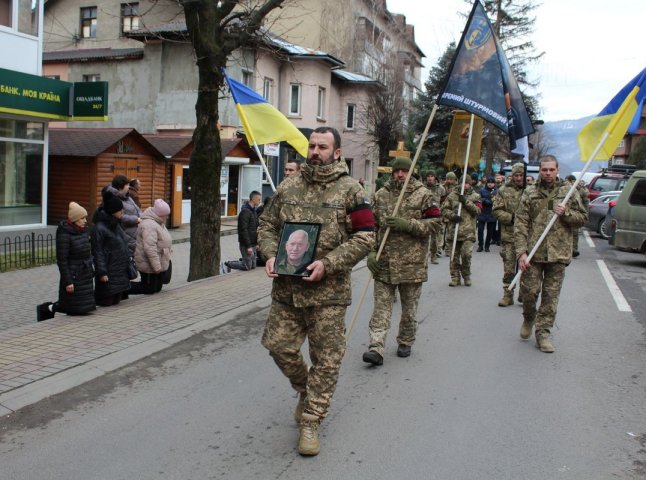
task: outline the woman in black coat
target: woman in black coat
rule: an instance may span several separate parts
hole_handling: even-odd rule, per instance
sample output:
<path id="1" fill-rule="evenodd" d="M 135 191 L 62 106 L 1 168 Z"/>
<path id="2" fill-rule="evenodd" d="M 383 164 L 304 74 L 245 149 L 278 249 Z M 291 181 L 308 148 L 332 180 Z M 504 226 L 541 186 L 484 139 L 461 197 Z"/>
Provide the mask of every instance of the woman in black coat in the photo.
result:
<path id="1" fill-rule="evenodd" d="M 93 219 L 94 227 L 91 237 L 92 251 L 94 259 L 95 273 L 95 297 L 97 305 L 106 306 L 114 305 L 119 303 L 123 294 L 130 289 L 130 280 L 128 276 L 129 254 L 127 237 L 120 224 L 120 219 L 123 214 L 123 203 L 117 196 L 111 196 L 103 200 L 104 204 L 95 213 Z"/>
<path id="2" fill-rule="evenodd" d="M 59 300 L 54 303 L 49 302 L 39 305 L 37 309 L 37 320 L 40 321 L 54 317 L 55 311 L 75 315 L 86 314 L 96 309 L 94 296 L 93 279 L 93 267 L 90 241 L 86 227 L 87 221 L 87 211 L 77 203 L 71 202 L 69 206 L 68 219 L 61 222 L 56 230 L 56 244 L 57 264 L 60 272 L 59 293 Z"/>

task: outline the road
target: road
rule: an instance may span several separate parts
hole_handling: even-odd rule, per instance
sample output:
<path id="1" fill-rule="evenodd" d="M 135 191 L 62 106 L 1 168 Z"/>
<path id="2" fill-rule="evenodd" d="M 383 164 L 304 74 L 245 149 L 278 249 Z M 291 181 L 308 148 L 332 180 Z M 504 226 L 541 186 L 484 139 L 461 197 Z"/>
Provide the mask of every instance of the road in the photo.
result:
<path id="1" fill-rule="evenodd" d="M 595 238 L 591 247 L 582 240 L 582 255 L 568 268 L 554 336 L 556 354 L 545 354 L 517 336 L 522 319 L 520 306 L 497 308 L 502 270 L 497 247 L 490 253 L 474 253 L 473 287 L 448 288 L 448 258 L 433 266 L 420 303 L 418 339 L 408 360 L 395 357 L 394 332 L 389 338 L 384 367 L 369 367 L 360 360 L 367 342 L 367 324 L 372 304 L 370 292 L 351 336 L 331 414 L 322 426 L 322 453 L 316 458 L 300 458 L 296 452 L 297 430 L 291 415 L 297 399 L 259 342 L 266 311 L 252 312 L 137 363 L 0 420 L 0 455 L 3 479 L 302 479 L 581 479 L 646 478 L 646 417 L 644 408 L 646 351 L 643 299 L 635 289 L 644 287 L 643 258 L 609 251 Z M 621 269 L 617 283 L 622 290 L 638 276 L 641 284 L 623 291 L 633 312 L 619 311 L 596 263 L 603 254 L 608 265 Z M 355 300 L 363 286 L 368 272 L 363 268 L 353 274 Z"/>

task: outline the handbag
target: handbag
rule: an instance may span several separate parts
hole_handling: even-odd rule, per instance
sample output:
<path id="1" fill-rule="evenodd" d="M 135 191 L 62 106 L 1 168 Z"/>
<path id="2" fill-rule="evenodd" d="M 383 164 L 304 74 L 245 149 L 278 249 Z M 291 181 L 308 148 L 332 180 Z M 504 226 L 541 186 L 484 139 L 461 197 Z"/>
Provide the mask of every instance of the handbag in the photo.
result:
<path id="1" fill-rule="evenodd" d="M 165 285 L 170 283 L 172 275 L 172 262 L 173 261 L 169 260 L 169 266 L 167 270 L 161 273 L 161 275 L 162 283 Z"/>
<path id="2" fill-rule="evenodd" d="M 131 281 L 132 280 L 136 279 L 138 275 L 138 272 L 134 257 L 129 257 L 129 263 L 128 261 L 127 271 L 128 277 Z"/>

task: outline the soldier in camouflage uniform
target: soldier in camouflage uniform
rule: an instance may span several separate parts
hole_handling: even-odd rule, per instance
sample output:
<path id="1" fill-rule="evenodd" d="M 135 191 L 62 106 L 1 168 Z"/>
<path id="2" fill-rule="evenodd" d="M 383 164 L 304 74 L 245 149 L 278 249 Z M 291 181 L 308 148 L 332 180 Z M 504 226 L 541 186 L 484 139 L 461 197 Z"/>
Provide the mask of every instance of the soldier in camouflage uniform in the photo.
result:
<path id="1" fill-rule="evenodd" d="M 520 288 L 523 299 L 523 323 L 520 334 L 521 338 L 526 339 L 530 337 L 534 323 L 537 347 L 544 353 L 554 353 L 554 347 L 550 340 L 550 331 L 555 321 L 558 302 L 566 267 L 571 262 L 572 254 L 571 242 L 573 230 L 580 227 L 586 223 L 588 214 L 584 208 L 578 192 L 574 191 L 566 205 L 562 203 L 571 185 L 558 179 L 558 161 L 553 155 L 546 155 L 540 159 L 539 182 L 527 187 L 522 195 L 520 205 L 516 212 L 514 226 L 514 236 L 519 268 L 523 271 Z M 554 214 L 558 215 L 557 219 L 530 262 L 527 261 L 528 253 L 535 245 Z M 536 303 L 540 293 L 541 303 L 537 312 Z"/>
<path id="2" fill-rule="evenodd" d="M 426 188 L 431 191 L 433 205 L 439 208 L 443 200 L 446 196 L 446 189 L 438 182 L 435 170 L 431 170 L 427 173 L 426 182 Z M 441 223 L 438 231 L 431 234 L 430 242 L 431 264 L 438 264 L 437 257 L 443 246 L 444 236 L 444 223 Z"/>
<path id="3" fill-rule="evenodd" d="M 352 267 L 372 250 L 374 243 L 374 218 L 370 202 L 360 184 L 349 176 L 345 162 L 341 157 L 339 132 L 330 127 L 318 127 L 312 134 L 309 141 L 308 159 L 301 169 L 301 174 L 287 178 L 280 184 L 270 205 L 261 216 L 258 234 L 262 254 L 266 257 L 266 274 L 273 279 L 272 305 L 261 341 L 299 395 L 295 416 L 300 425 L 298 452 L 303 455 L 317 455 L 320 449 L 318 434 L 319 423 L 326 416 L 337 383 L 341 362 L 346 349 L 345 326 L 345 311 L 351 300 L 351 274 Z M 273 273 L 281 230 L 285 222 L 308 222 L 321 224 L 315 259 L 307 268 L 311 272 L 308 277 L 279 276 Z M 311 367 L 306 364 L 300 350 L 306 337 L 308 338 Z"/>
<path id="4" fill-rule="evenodd" d="M 363 361 L 375 365 L 382 365 L 387 333 L 390 327 L 394 299 L 397 289 L 401 299 L 402 311 L 397 339 L 398 346 L 397 355 L 401 357 L 410 357 L 411 347 L 415 340 L 417 325 L 416 314 L 422 283 L 427 280 L 429 241 L 429 235 L 439 230 L 441 211 L 434 203 L 431 194 L 418 179 L 411 178 L 405 192 L 396 217 L 392 216 L 406 177 L 412 162 L 407 158 L 395 158 L 392 167 L 392 177 L 374 196 L 373 204 L 378 230 L 375 247 L 368 257 L 368 266 L 374 276 L 374 310 L 369 324 L 370 348 L 363 356 Z M 376 255 L 387 228 L 391 229 L 378 261 Z"/>
<path id="5" fill-rule="evenodd" d="M 579 194 L 584 207 L 589 212 L 589 193 L 583 181 L 580 181 L 576 188 L 576 189 Z M 580 232 L 580 228 L 576 228 L 578 229 L 574 229 L 573 234 L 572 243 L 573 257 L 578 257 L 580 253 L 578 249 L 579 237 Z M 571 185 L 576 181 L 576 177 L 573 175 L 568 175 L 566 179 Z"/>
<path id="6" fill-rule="evenodd" d="M 523 163 L 517 163 L 512 166 L 511 181 L 501 186 L 497 194 L 494 198 L 493 213 L 501 226 L 501 239 L 502 245 L 500 251 L 500 255 L 503 260 L 503 296 L 497 305 L 502 307 L 513 305 L 514 292 L 507 289 L 516 274 L 516 262 L 517 256 L 515 251 L 514 238 L 514 231 L 515 213 L 518 207 L 522 193 L 524 189 L 524 167 Z"/>
<path id="7" fill-rule="evenodd" d="M 472 178 L 467 175 L 465 181 L 465 187 L 464 194 L 460 194 L 460 187 L 456 186 L 448 195 L 442 206 L 442 216 L 451 224 L 447 231 L 446 245 L 448 250 L 452 248 L 456 227 L 458 230 L 456 248 L 449 266 L 451 278 L 450 286 L 460 286 L 460 276 L 462 276 L 465 286 L 471 286 L 471 261 L 473 246 L 476 236 L 476 220 L 481 211 L 480 195 L 471 187 Z M 461 203 L 462 207 L 460 216 L 458 216 L 458 207 Z"/>

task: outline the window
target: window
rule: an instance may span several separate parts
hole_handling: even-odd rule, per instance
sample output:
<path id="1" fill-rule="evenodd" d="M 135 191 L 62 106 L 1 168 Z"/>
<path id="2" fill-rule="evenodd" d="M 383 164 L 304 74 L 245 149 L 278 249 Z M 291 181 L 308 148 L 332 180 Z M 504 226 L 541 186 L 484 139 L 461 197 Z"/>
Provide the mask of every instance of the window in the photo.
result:
<path id="1" fill-rule="evenodd" d="M 300 115 L 300 94 L 301 88 L 300 84 L 290 84 L 289 107 L 289 114 L 294 115 Z"/>
<path id="2" fill-rule="evenodd" d="M 264 81 L 263 90 L 263 96 L 271 105 L 272 101 L 273 79 L 265 77 Z"/>
<path id="3" fill-rule="evenodd" d="M 45 78 L 56 80 L 60 80 L 60 75 L 43 75 L 44 79 Z"/>
<path id="4" fill-rule="evenodd" d="M 242 83 L 248 87 L 252 87 L 253 77 L 253 72 L 252 72 L 248 70 L 243 70 L 242 73 Z"/>
<path id="5" fill-rule="evenodd" d="M 346 129 L 351 130 L 355 128 L 355 108 L 356 108 L 354 104 L 348 104 L 347 106 L 346 125 Z"/>
<path id="6" fill-rule="evenodd" d="M 86 82 L 96 82 L 100 81 L 100 74 L 86 74 L 82 76 L 83 81 Z"/>
<path id="7" fill-rule="evenodd" d="M 97 7 L 86 7 L 81 9 L 81 38 L 96 38 L 97 11 Z"/>
<path id="8" fill-rule="evenodd" d="M 646 180 L 641 180 L 640 178 L 634 186 L 629 198 L 629 204 L 634 205 L 642 206 L 646 206 Z"/>
<path id="9" fill-rule="evenodd" d="M 18 32 L 34 36 L 38 35 L 39 14 L 40 6 L 40 0 L 0 0 L 0 25 L 11 28 L 16 29 Z M 14 18 L 15 8 L 17 9 L 17 18 Z"/>
<path id="10" fill-rule="evenodd" d="M 126 33 L 139 28 L 139 3 L 126 3 L 121 5 L 121 34 Z"/>
<path id="11" fill-rule="evenodd" d="M 44 135 L 44 123 L 20 120 L 0 119 L 0 180 L 0 227 L 17 225 L 38 224 L 42 223 L 42 186 Z"/>
<path id="12" fill-rule="evenodd" d="M 12 9 L 13 5 L 13 0 L 0 0 L 0 25 L 8 27 L 12 27 L 12 19 L 13 13 Z"/>
<path id="13" fill-rule="evenodd" d="M 325 95 L 326 91 L 324 87 L 319 87 L 318 91 L 317 114 L 317 118 L 322 119 L 326 118 L 325 117 Z"/>

